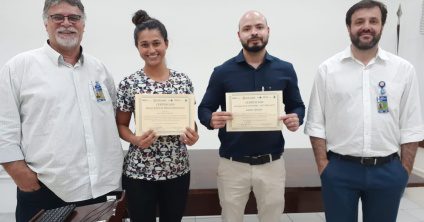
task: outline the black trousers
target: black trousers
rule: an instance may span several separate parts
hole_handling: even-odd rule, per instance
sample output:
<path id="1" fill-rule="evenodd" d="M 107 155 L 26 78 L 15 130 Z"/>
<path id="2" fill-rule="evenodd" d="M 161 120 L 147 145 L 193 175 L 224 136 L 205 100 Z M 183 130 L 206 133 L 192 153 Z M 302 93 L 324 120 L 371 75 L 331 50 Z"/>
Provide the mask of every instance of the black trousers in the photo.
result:
<path id="1" fill-rule="evenodd" d="M 124 175 L 122 178 L 123 184 L 123 188 L 126 190 L 128 207 L 130 218 L 132 222 L 156 222 L 156 217 L 157 207 L 159 210 L 159 222 L 180 222 L 183 216 L 186 204 L 190 181 L 190 172 L 177 178 L 161 181 L 151 181 L 129 178 Z"/>
<path id="2" fill-rule="evenodd" d="M 40 182 L 41 187 L 39 190 L 32 192 L 24 192 L 17 188 L 17 205 L 15 214 L 16 218 L 16 222 L 27 222 L 36 214 L 42 209 L 48 210 L 56 208 L 70 204 L 76 204 L 77 206 L 81 206 L 88 205 L 96 203 L 105 202 L 106 200 L 106 195 L 101 196 L 97 198 L 82 201 L 74 202 L 66 202 L 61 199 L 57 196 L 49 189 L 45 185 Z"/>

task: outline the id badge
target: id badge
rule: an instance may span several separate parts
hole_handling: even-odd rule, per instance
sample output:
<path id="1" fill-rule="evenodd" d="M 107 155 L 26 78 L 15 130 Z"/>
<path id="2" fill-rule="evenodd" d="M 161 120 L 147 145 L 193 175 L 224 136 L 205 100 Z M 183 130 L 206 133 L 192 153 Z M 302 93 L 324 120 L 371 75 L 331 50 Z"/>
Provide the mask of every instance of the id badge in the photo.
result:
<path id="1" fill-rule="evenodd" d="M 389 112 L 388 107 L 388 105 L 387 96 L 378 96 L 377 99 L 377 103 L 378 113 L 387 113 Z"/>
<path id="2" fill-rule="evenodd" d="M 97 101 L 97 102 L 101 102 L 106 101 L 103 91 L 101 84 L 97 81 L 96 81 L 93 87 L 93 90 L 95 97 Z"/>

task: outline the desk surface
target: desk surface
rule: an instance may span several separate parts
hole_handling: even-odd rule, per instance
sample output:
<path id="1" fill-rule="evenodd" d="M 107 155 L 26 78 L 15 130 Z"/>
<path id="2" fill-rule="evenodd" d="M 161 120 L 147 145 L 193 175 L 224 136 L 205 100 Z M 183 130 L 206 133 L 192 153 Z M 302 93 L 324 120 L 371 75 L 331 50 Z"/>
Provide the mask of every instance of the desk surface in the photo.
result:
<path id="1" fill-rule="evenodd" d="M 321 185 L 312 149 L 310 148 L 302 148 L 298 149 L 285 149 L 283 156 L 285 161 L 286 171 L 286 187 L 320 187 Z M 218 150 L 214 149 L 189 149 L 191 172 L 191 180 L 190 189 L 216 189 L 216 175 L 219 157 Z M 424 178 L 418 176 L 412 173 L 409 180 L 409 186 L 424 186 Z"/>
<path id="2" fill-rule="evenodd" d="M 67 222 L 88 221 L 100 221 L 105 220 L 105 221 L 109 220 L 112 216 L 115 210 L 116 205 L 116 201 L 108 201 L 110 202 L 99 203 L 85 206 L 77 207 L 70 217 L 68 218 Z"/>

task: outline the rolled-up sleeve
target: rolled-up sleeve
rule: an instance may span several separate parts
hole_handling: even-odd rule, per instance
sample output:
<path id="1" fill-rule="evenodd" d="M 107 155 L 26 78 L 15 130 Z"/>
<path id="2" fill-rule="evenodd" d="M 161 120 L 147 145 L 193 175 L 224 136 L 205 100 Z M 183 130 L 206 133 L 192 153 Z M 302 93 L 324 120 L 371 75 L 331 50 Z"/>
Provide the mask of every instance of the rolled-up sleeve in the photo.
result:
<path id="1" fill-rule="evenodd" d="M 307 119 L 304 130 L 305 134 L 315 137 L 326 139 L 325 120 L 324 110 L 325 108 L 325 75 L 324 68 L 320 67 L 317 74 L 315 78 L 314 84 L 312 89 L 308 108 Z"/>
<path id="2" fill-rule="evenodd" d="M 0 71 L 0 140 L 0 163 L 10 162 L 25 159 L 21 150 L 21 122 L 20 118 L 19 109 L 20 104 L 18 99 L 19 91 L 16 85 L 16 81 L 13 81 L 12 71 L 9 65 L 5 65 Z"/>
<path id="3" fill-rule="evenodd" d="M 406 87 L 401 99 L 400 110 L 400 124 L 401 140 L 401 144 L 413 142 L 418 142 L 424 140 L 424 126 L 423 117 L 421 109 L 420 99 L 419 95 L 418 80 L 414 69 L 411 65 L 407 70 L 407 72 L 409 77 L 407 87 Z"/>

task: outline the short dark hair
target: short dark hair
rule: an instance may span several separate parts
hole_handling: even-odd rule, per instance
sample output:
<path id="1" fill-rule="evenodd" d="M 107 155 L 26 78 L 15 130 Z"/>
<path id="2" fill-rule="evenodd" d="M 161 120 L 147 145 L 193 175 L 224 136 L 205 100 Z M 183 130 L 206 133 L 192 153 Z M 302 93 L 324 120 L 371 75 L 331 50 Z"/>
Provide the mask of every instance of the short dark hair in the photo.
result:
<path id="1" fill-rule="evenodd" d="M 346 21 L 346 25 L 350 27 L 351 23 L 352 16 L 357 10 L 366 8 L 367 9 L 377 7 L 380 9 L 382 17 L 381 16 L 382 25 L 384 26 L 386 21 L 387 15 L 387 10 L 386 5 L 378 1 L 372 0 L 363 0 L 355 4 L 347 11 L 345 21 Z"/>
<path id="2" fill-rule="evenodd" d="M 135 45 L 137 48 L 138 42 L 138 33 L 146 29 L 150 30 L 154 29 L 158 30 L 161 35 L 166 43 L 168 43 L 168 36 L 167 31 L 164 25 L 158 20 L 149 16 L 146 11 L 140 9 L 136 12 L 132 18 L 132 23 L 136 26 L 134 30 L 134 37 Z"/>
<path id="3" fill-rule="evenodd" d="M 80 0 L 45 0 L 45 2 L 43 10 L 43 19 L 46 21 L 48 17 L 48 11 L 50 8 L 51 7 L 58 4 L 62 2 L 65 2 L 69 4 L 70 5 L 78 7 L 82 13 L 82 17 L 85 21 L 85 13 L 84 6 Z"/>

